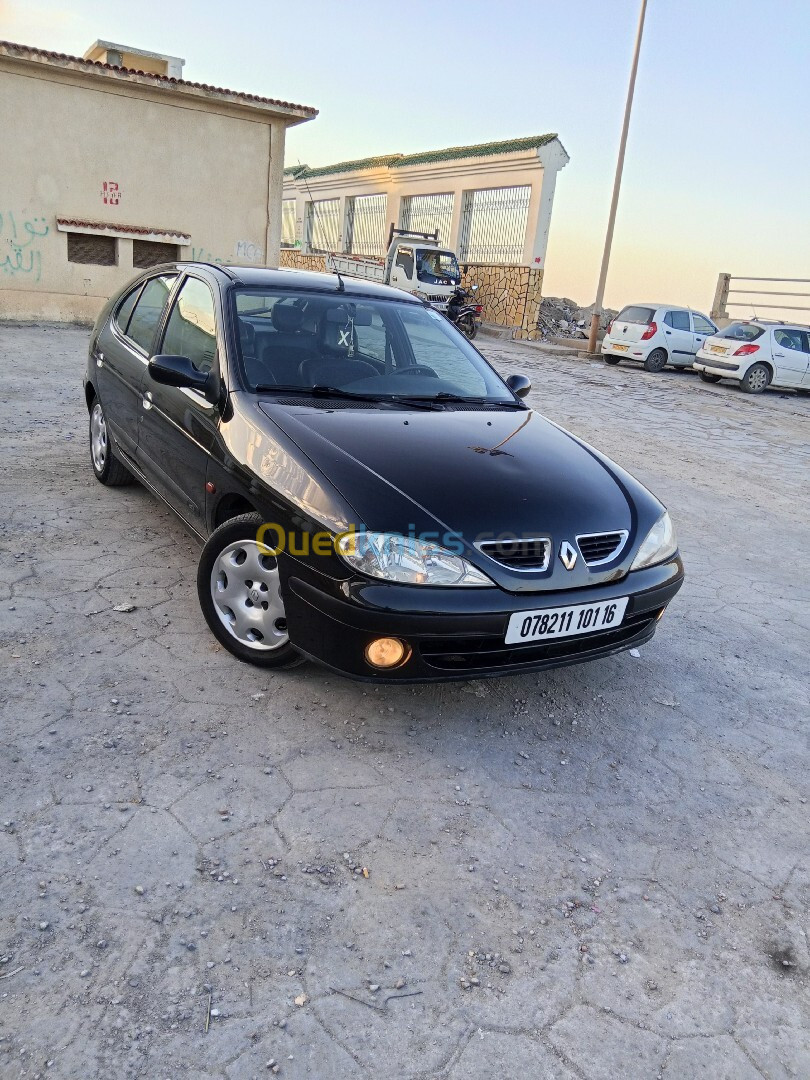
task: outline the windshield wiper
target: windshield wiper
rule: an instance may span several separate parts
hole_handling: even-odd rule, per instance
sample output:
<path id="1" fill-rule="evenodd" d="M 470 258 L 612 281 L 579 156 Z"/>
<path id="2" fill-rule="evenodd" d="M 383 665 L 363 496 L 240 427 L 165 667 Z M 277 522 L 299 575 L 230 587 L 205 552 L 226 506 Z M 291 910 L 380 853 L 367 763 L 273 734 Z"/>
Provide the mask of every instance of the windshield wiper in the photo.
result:
<path id="1" fill-rule="evenodd" d="M 522 402 L 509 399 L 504 400 L 473 396 L 467 396 L 444 391 L 435 395 L 431 400 L 442 402 L 474 404 L 500 406 L 508 408 L 516 408 L 525 409 L 526 407 Z"/>
<path id="2" fill-rule="evenodd" d="M 433 411 L 442 407 L 430 399 L 414 398 L 398 395 L 390 395 L 356 392 L 321 384 L 305 387 L 289 385 L 267 384 L 259 384 L 254 391 L 258 393 L 292 393 L 316 397 L 332 397 L 344 399 L 384 403 L 391 403 L 426 410 Z"/>

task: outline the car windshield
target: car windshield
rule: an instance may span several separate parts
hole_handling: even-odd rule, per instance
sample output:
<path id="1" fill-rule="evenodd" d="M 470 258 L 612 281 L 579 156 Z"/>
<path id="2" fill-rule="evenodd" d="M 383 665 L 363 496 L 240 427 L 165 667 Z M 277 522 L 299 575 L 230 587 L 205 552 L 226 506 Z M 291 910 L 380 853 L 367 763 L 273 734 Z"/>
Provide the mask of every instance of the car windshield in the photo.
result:
<path id="1" fill-rule="evenodd" d="M 737 322 L 729 325 L 718 332 L 717 337 L 746 342 L 754 341 L 764 333 L 764 328 L 752 323 L 744 322 Z"/>
<path id="2" fill-rule="evenodd" d="M 456 285 L 460 283 L 461 277 L 455 254 L 449 251 L 423 250 L 417 251 L 417 277 L 420 282 L 431 284 L 451 284 Z"/>
<path id="3" fill-rule="evenodd" d="M 461 399 L 516 406 L 516 399 L 498 375 L 458 330 L 442 315 L 424 304 L 352 297 L 336 290 L 330 294 L 275 289 L 236 287 L 232 291 L 240 367 L 245 385 L 253 392 L 272 393 L 276 387 L 319 393 L 323 387 L 378 400 L 406 398 L 435 401 Z"/>

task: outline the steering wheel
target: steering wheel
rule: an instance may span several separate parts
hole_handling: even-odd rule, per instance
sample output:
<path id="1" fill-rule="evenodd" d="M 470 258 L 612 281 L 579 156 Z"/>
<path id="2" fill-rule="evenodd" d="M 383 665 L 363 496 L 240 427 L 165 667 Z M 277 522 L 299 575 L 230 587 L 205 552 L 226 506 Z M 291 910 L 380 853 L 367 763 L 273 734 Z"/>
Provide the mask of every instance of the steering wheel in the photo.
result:
<path id="1" fill-rule="evenodd" d="M 435 370 L 425 365 L 413 365 L 406 367 L 397 369 L 393 374 L 398 375 L 406 374 L 411 375 L 422 375 L 438 379 L 438 375 Z"/>

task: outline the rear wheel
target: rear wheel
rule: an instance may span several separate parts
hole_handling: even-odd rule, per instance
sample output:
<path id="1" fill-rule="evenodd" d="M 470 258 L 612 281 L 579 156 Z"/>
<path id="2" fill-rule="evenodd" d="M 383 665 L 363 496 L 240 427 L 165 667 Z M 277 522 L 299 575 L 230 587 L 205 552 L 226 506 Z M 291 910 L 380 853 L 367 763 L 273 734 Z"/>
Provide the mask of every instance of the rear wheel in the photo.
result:
<path id="1" fill-rule="evenodd" d="M 204 547 L 200 559 L 197 578 L 198 597 L 203 614 L 212 633 L 225 648 L 240 660 L 264 667 L 292 667 L 304 661 L 289 640 L 284 603 L 280 591 L 278 560 L 256 538 L 263 519 L 258 513 L 249 513 L 227 520 L 213 532 Z"/>
<path id="2" fill-rule="evenodd" d="M 615 365 L 619 364 L 621 358 L 617 356 L 608 354 L 604 354 L 603 359 L 605 363 L 611 365 Z"/>
<path id="3" fill-rule="evenodd" d="M 94 398 L 91 405 L 89 423 L 90 459 L 96 479 L 107 486 L 122 486 L 133 482 L 133 477 L 114 455 L 103 409 L 98 398 Z"/>
<path id="4" fill-rule="evenodd" d="M 721 380 L 721 376 L 716 374 L 711 373 L 701 370 L 699 373 L 701 380 L 707 383 L 716 383 Z"/>
<path id="5" fill-rule="evenodd" d="M 645 370 L 652 372 L 660 372 L 666 366 L 667 360 L 667 354 L 665 350 L 660 348 L 652 351 L 645 360 L 643 365 Z"/>
<path id="6" fill-rule="evenodd" d="M 471 314 L 460 316 L 457 324 L 459 328 L 469 340 L 475 339 L 478 327 L 474 318 Z"/>
<path id="7" fill-rule="evenodd" d="M 756 363 L 746 372 L 740 382 L 740 387 L 744 392 L 754 394 L 763 392 L 767 387 L 771 380 L 771 374 L 767 366 L 762 363 Z"/>

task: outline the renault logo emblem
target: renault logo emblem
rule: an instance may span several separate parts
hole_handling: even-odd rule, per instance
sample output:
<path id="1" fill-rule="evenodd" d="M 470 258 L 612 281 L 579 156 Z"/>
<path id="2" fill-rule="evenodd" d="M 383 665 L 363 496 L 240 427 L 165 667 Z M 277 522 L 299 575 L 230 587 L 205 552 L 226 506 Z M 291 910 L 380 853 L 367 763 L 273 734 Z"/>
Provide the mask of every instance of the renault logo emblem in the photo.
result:
<path id="1" fill-rule="evenodd" d="M 568 541 L 563 541 L 560 547 L 559 556 L 565 568 L 569 571 L 573 570 L 577 560 L 577 552 Z"/>

